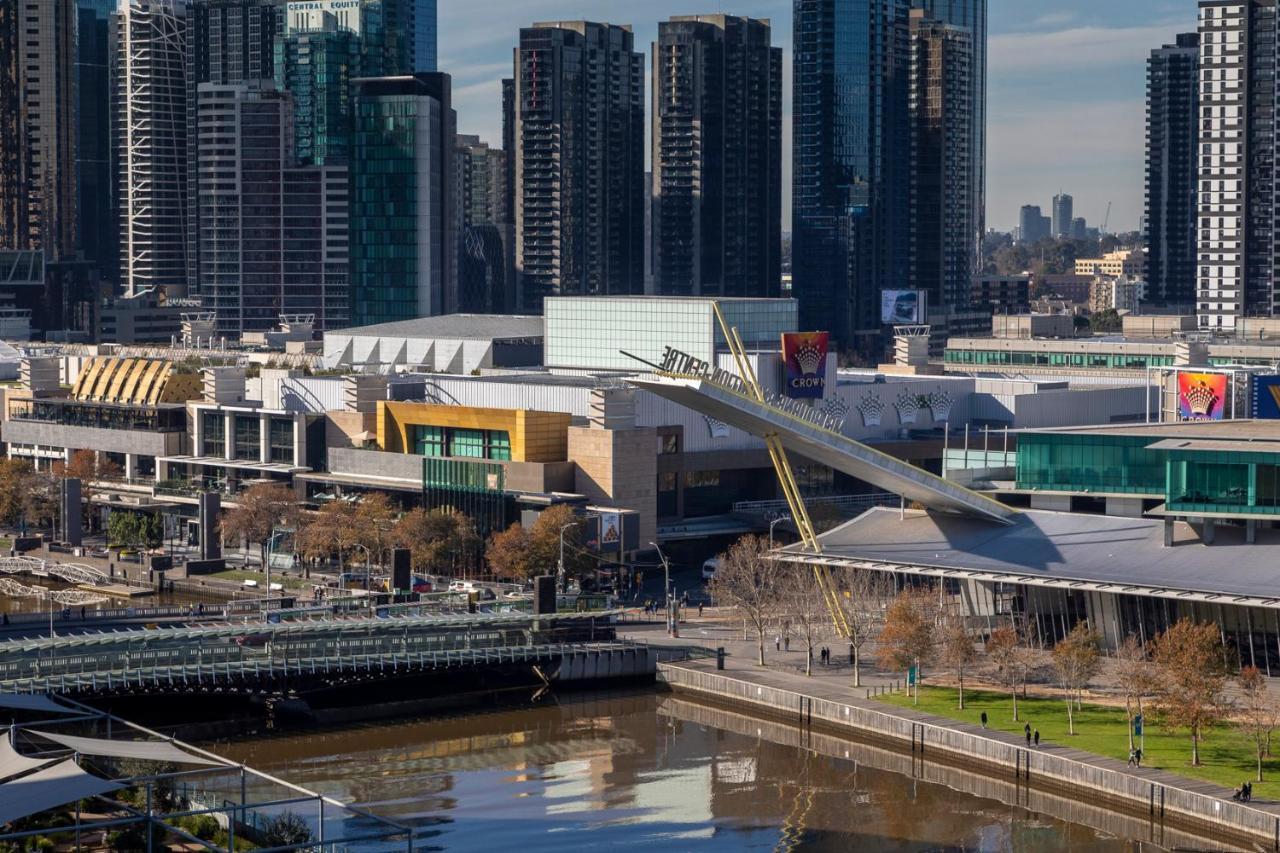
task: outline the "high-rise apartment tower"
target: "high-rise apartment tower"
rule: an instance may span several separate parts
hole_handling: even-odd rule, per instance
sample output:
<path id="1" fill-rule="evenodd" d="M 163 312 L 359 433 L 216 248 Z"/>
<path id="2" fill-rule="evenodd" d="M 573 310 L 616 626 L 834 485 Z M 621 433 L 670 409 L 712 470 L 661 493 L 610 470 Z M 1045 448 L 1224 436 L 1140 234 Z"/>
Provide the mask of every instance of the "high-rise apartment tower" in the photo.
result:
<path id="1" fill-rule="evenodd" d="M 522 281 L 520 310 L 540 314 L 544 296 L 642 294 L 644 283 L 644 57 L 635 50 L 631 28 L 581 21 L 540 22 L 521 30 L 514 58 L 513 97 L 516 265 Z"/>
<path id="2" fill-rule="evenodd" d="M 769 21 L 724 15 L 677 17 L 659 24 L 658 40 L 653 47 L 652 206 L 653 260 L 656 291 L 666 295 L 777 297 L 780 293 L 782 50 L 771 46 Z"/>

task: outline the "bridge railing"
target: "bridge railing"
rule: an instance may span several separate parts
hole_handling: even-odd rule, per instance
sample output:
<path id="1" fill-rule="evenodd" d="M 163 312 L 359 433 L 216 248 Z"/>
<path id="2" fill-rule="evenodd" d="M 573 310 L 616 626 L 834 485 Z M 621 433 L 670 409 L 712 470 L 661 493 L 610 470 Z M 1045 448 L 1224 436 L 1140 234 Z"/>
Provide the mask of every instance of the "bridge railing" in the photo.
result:
<path id="1" fill-rule="evenodd" d="M 225 626 L 214 629 L 179 629 L 164 631 L 140 631 L 69 637 L 59 646 L 57 639 L 9 643 L 0 657 L 0 683 L 52 677 L 131 672 L 159 668 L 214 665 L 246 666 L 296 660 L 329 659 L 519 648 L 546 642 L 546 629 L 535 629 L 533 619 L 491 617 L 468 620 L 388 619 L 354 619 L 272 625 L 259 623 L 242 627 Z M 588 636 L 595 636 L 595 620 L 588 618 Z M 602 633 L 602 638 L 612 638 L 612 632 Z"/>
<path id="2" fill-rule="evenodd" d="M 645 654 L 652 654 L 655 648 L 631 640 L 596 643 L 556 643 L 506 647 L 434 650 L 298 657 L 257 658 L 236 662 L 153 665 L 121 670 L 86 670 L 79 672 L 37 673 L 25 678 L 0 681 L 6 691 L 21 693 L 72 693 L 85 690 L 109 690 L 224 681 L 235 679 L 337 673 L 414 671 L 486 665 L 497 665 L 553 659 L 594 653 L 643 650 Z"/>

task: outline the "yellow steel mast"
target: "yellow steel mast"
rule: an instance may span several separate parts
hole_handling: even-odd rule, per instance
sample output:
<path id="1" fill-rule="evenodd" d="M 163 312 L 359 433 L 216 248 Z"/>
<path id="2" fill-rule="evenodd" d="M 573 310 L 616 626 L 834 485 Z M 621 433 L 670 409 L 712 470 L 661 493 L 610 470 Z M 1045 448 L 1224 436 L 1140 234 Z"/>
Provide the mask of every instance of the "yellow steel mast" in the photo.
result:
<path id="1" fill-rule="evenodd" d="M 819 555 L 822 549 L 778 432 L 769 432 L 764 438 L 781 487 L 804 546 Z M 743 380 L 759 402 L 767 405 L 767 399 L 752 368 L 737 328 L 729 326 L 717 302 L 712 302 L 713 308 L 718 323 Z M 838 634 L 848 640 L 852 634 L 834 582 L 826 566 L 814 565 L 815 577 Z"/>

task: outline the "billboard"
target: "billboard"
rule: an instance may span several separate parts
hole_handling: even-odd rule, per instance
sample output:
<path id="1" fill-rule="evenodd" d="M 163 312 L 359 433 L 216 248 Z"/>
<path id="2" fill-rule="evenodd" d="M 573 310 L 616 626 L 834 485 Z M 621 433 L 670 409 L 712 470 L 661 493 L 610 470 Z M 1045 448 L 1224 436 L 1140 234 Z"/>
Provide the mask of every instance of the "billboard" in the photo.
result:
<path id="1" fill-rule="evenodd" d="M 1280 420 L 1280 375 L 1254 376 L 1252 382 L 1251 416 L 1256 419 Z"/>
<path id="2" fill-rule="evenodd" d="M 781 336 L 785 375 L 784 393 L 789 397 L 797 399 L 821 399 L 824 395 L 829 343 L 829 332 L 813 332 L 809 333 L 785 333 Z"/>
<path id="3" fill-rule="evenodd" d="M 1178 420 L 1222 420 L 1224 416 L 1224 408 L 1227 396 L 1228 375 L 1223 374 L 1189 373 L 1181 372 L 1177 374 L 1178 392 Z"/>
<path id="4" fill-rule="evenodd" d="M 621 514 L 617 512 L 601 512 L 599 516 L 600 520 L 600 530 L 599 551 L 616 552 L 622 550 L 622 521 Z"/>
<path id="5" fill-rule="evenodd" d="M 888 325 L 923 324 L 926 320 L 926 292 L 921 290 L 882 290 L 881 315 L 881 322 Z"/>

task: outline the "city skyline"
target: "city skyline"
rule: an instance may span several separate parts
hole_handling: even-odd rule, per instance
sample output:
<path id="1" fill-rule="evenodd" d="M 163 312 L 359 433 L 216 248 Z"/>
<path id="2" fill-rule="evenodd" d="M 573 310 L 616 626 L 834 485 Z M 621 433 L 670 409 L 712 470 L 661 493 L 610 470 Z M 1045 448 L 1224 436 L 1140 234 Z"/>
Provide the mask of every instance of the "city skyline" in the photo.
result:
<path id="1" fill-rule="evenodd" d="M 1059 189 L 1075 197 L 1076 214 L 1098 226 L 1112 202 L 1110 231 L 1136 230 L 1143 208 L 1143 173 L 1146 58 L 1151 50 L 1196 27 L 1196 0 L 1136 0 L 1118 5 L 1096 0 L 1078 0 L 1069 11 L 1045 0 L 990 0 L 989 22 L 987 227 L 1012 231 L 1022 204 L 1038 204 L 1047 209 Z M 510 28 L 475 18 L 463 4 L 440 4 L 440 68 L 454 75 L 459 131 L 476 134 L 491 144 L 501 144 L 501 79 L 510 75 L 511 50 L 520 27 L 536 20 L 585 19 L 633 26 L 637 48 L 647 54 L 659 21 L 671 16 L 709 11 L 684 0 L 656 0 L 642 9 L 614 0 L 601 0 L 585 5 L 553 0 L 513 0 L 508 5 Z M 777 0 L 747 0 L 721 9 L 724 13 L 771 19 L 774 44 L 784 50 L 783 183 L 783 228 L 790 232 L 792 6 Z M 1099 127 L 1098 133 L 1080 134 L 1082 126 Z"/>

